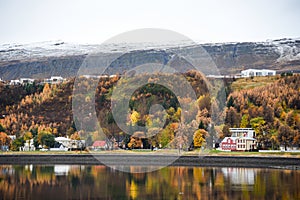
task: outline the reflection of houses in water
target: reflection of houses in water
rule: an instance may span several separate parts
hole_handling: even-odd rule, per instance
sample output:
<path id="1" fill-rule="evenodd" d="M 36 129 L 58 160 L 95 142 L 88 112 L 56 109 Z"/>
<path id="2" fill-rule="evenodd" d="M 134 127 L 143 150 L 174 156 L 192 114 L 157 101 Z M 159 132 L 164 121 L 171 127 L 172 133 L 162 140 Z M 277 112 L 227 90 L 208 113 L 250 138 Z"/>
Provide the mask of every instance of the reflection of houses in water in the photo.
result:
<path id="1" fill-rule="evenodd" d="M 221 169 L 224 175 L 224 177 L 227 177 L 230 181 L 232 185 L 246 185 L 250 186 L 254 185 L 255 181 L 255 177 L 256 171 L 255 169 L 247 168 L 223 168 Z"/>
<path id="2" fill-rule="evenodd" d="M 54 165 L 54 174 L 57 176 L 66 176 L 70 174 L 68 173 L 72 174 L 72 170 L 73 172 L 76 171 L 82 171 L 86 168 L 85 167 L 84 165 Z"/>
<path id="3" fill-rule="evenodd" d="M 13 165 L 2 165 L 0 169 L 0 176 L 5 175 L 14 175 L 15 173 L 15 169 L 11 166 Z"/>
<path id="4" fill-rule="evenodd" d="M 54 168 L 54 172 L 56 176 L 63 176 L 68 175 L 68 173 L 70 170 L 70 165 L 55 165 Z"/>
<path id="5" fill-rule="evenodd" d="M 25 170 L 29 170 L 31 173 L 33 170 L 33 165 L 31 164 L 29 165 L 25 165 Z"/>

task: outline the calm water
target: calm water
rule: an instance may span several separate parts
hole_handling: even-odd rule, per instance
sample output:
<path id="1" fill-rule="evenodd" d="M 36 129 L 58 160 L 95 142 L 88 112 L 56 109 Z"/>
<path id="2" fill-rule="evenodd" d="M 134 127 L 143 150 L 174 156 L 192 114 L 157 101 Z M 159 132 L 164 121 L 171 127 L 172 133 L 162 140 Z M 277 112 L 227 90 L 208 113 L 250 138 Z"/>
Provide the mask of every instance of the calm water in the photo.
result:
<path id="1" fill-rule="evenodd" d="M 35 165 L 4 165 L 0 167 L 0 199 L 37 199 L 41 200 L 48 199 L 225 199 L 296 199 L 300 199 L 300 171 L 294 170 L 261 169 L 243 168 L 212 168 L 190 167 L 167 167 L 155 172 L 135 174 L 120 172 L 104 166 L 70 165 L 54 165 L 49 166 Z M 132 167 L 131 170 L 137 170 Z"/>

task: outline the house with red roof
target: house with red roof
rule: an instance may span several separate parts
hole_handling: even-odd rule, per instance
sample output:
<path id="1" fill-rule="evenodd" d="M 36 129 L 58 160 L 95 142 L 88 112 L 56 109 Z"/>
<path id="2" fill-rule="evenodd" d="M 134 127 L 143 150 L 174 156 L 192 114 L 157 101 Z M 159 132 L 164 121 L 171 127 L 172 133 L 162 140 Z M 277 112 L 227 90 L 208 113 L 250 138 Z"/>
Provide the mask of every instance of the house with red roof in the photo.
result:
<path id="1" fill-rule="evenodd" d="M 108 147 L 108 146 L 105 140 L 98 140 L 94 142 L 92 146 L 93 149 L 107 149 Z"/>

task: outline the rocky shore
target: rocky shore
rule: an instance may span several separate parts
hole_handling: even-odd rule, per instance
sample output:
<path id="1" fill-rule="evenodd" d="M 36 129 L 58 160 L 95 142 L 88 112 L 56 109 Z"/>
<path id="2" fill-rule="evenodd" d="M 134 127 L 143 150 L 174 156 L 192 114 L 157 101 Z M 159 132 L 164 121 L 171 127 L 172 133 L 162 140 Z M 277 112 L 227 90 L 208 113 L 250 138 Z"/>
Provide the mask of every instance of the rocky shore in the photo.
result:
<path id="1" fill-rule="evenodd" d="M 300 169 L 300 158 L 293 157 L 259 156 L 219 156 L 209 155 L 189 156 L 163 155 L 132 154 L 60 154 L 42 154 L 38 155 L 30 154 L 2 154 L 0 157 L 0 165 L 9 164 L 65 164 L 96 165 L 112 165 L 127 166 L 131 165 L 138 166 L 165 166 L 169 165 L 174 166 L 199 166 L 222 167 L 235 167 L 268 168 Z"/>

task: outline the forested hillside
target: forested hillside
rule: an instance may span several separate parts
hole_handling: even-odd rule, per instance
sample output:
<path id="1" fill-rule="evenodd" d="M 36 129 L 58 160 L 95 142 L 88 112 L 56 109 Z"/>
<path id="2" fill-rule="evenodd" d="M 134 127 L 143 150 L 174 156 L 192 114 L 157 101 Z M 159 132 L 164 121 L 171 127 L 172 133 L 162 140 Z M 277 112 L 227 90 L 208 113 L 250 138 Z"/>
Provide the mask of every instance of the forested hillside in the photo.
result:
<path id="1" fill-rule="evenodd" d="M 251 127 L 255 129 L 259 141 L 263 148 L 276 148 L 280 144 L 287 146 L 295 145 L 299 147 L 300 141 L 300 77 L 299 75 L 290 76 L 259 78 L 251 79 L 251 78 L 239 80 L 232 84 L 240 86 L 228 96 L 227 107 L 225 111 L 225 121 L 226 125 L 223 129 L 224 135 L 228 135 L 228 127 Z M 262 86 L 253 87 L 254 84 Z"/>
<path id="2" fill-rule="evenodd" d="M 90 136 L 89 140 L 104 139 L 102 135 L 98 132 L 89 132 L 89 128 L 93 131 L 93 127 L 89 123 L 89 117 L 84 118 L 80 125 L 85 126 L 84 131 L 81 130 L 82 127 L 76 127 L 74 121 L 72 111 L 72 96 L 74 79 L 70 79 L 66 82 L 61 84 L 55 84 L 14 86 L 1 85 L 2 91 L 0 97 L 8 101 L 1 101 L 1 115 L 3 116 L 0 122 L 2 131 L 9 135 L 13 135 L 25 139 L 38 137 L 40 133 L 45 133 L 57 136 L 69 136 L 75 138 L 83 137 L 85 139 Z M 128 123 L 131 135 L 138 131 L 138 126 L 147 126 L 147 131 L 154 131 L 158 124 L 162 126 L 157 136 L 153 137 L 151 142 L 145 142 L 149 145 L 157 146 L 160 144 L 166 145 L 173 139 L 180 120 L 181 112 L 179 105 L 178 98 L 189 105 L 191 98 L 177 97 L 171 91 L 160 85 L 155 84 L 155 81 L 166 78 L 170 84 L 174 84 L 179 90 L 186 90 L 176 76 L 168 75 L 164 76 L 160 75 L 157 78 L 148 76 L 148 83 L 134 92 L 129 103 L 129 114 Z M 117 137 L 127 140 L 126 144 L 133 145 L 134 148 L 140 147 L 139 137 L 132 137 L 123 133 L 116 124 L 111 112 L 111 98 L 113 88 L 121 77 L 117 77 L 111 78 L 102 78 L 99 80 L 88 79 L 81 76 L 79 83 L 82 87 L 89 88 L 96 80 L 98 85 L 94 94 L 90 94 L 84 97 L 84 102 L 80 105 L 84 108 L 87 103 L 91 101 L 91 95 L 95 95 L 95 103 L 98 120 L 104 133 L 108 138 Z M 195 92 L 198 99 L 197 103 L 199 104 L 204 115 L 198 114 L 197 122 L 195 119 L 188 119 L 191 115 L 187 114 L 186 120 L 190 123 L 194 120 L 194 127 L 198 127 L 199 119 L 203 118 L 203 122 L 207 125 L 210 121 L 210 115 L 208 110 L 210 109 L 210 98 L 208 92 L 208 84 L 201 74 L 192 71 L 184 74 L 184 75 Z M 153 118 L 154 116 L 149 115 L 149 110 L 152 104 L 160 104 L 166 109 L 165 124 L 159 124 L 163 122 L 162 118 Z M 186 143 L 190 143 L 193 139 L 193 133 L 185 138 Z M 193 109 L 185 113 L 197 114 L 197 109 Z M 130 81 L 130 77 L 123 79 L 123 81 Z M 144 132 L 142 138 L 147 137 Z M 8 103 L 9 98 L 13 100 Z M 19 93 L 19 96 L 13 95 Z"/>
<path id="3" fill-rule="evenodd" d="M 83 101 L 78 109 L 84 113 L 84 107 L 93 99 L 91 95 L 95 95 L 95 105 L 97 117 L 104 134 L 109 138 L 114 138 L 121 142 L 129 148 L 147 148 L 151 146 L 174 147 L 181 145 L 185 148 L 192 146 L 197 148 L 203 145 L 211 146 L 213 138 L 229 136 L 229 127 L 251 127 L 255 129 L 260 148 L 273 149 L 279 148 L 279 145 L 290 146 L 299 146 L 300 140 L 300 75 L 228 80 L 224 81 L 227 100 L 216 97 L 220 93 L 212 94 L 210 89 L 219 87 L 218 84 L 221 80 L 208 81 L 200 74 L 193 70 L 183 74 L 195 92 L 197 101 L 194 106 L 190 97 L 177 97 L 171 90 L 155 82 L 165 79 L 180 90 L 186 89 L 176 77 L 171 75 L 149 76 L 143 74 L 143 78 L 147 80 L 147 84 L 136 89 L 130 98 L 129 107 L 119 108 L 129 110 L 126 123 L 129 131 L 127 135 L 117 126 L 111 110 L 111 101 L 117 101 L 124 97 L 112 97 L 112 92 L 118 83 L 129 84 L 126 88 L 130 88 L 131 77 L 124 77 L 102 78 L 98 80 L 89 79 L 82 77 L 76 83 L 87 89 L 96 81 L 97 87 L 94 93 L 82 97 Z M 89 116 L 85 117 L 80 123 L 76 123 L 77 119 L 73 119 L 72 106 L 74 79 L 70 79 L 62 84 L 40 84 L 13 86 L 0 85 L 0 105 L 1 111 L 0 128 L 2 145 L 9 142 L 5 135 L 15 135 L 22 139 L 18 145 L 22 145 L 26 139 L 34 138 L 38 143 L 43 134 L 58 136 L 68 136 L 76 139 L 83 138 L 92 141 L 105 139 L 104 135 L 94 129 L 94 124 L 90 124 Z M 150 107 L 155 104 L 163 105 L 165 112 L 149 113 Z M 189 105 L 189 109 L 184 111 L 184 116 L 179 102 Z M 145 131 L 140 131 L 139 127 L 145 127 Z"/>

